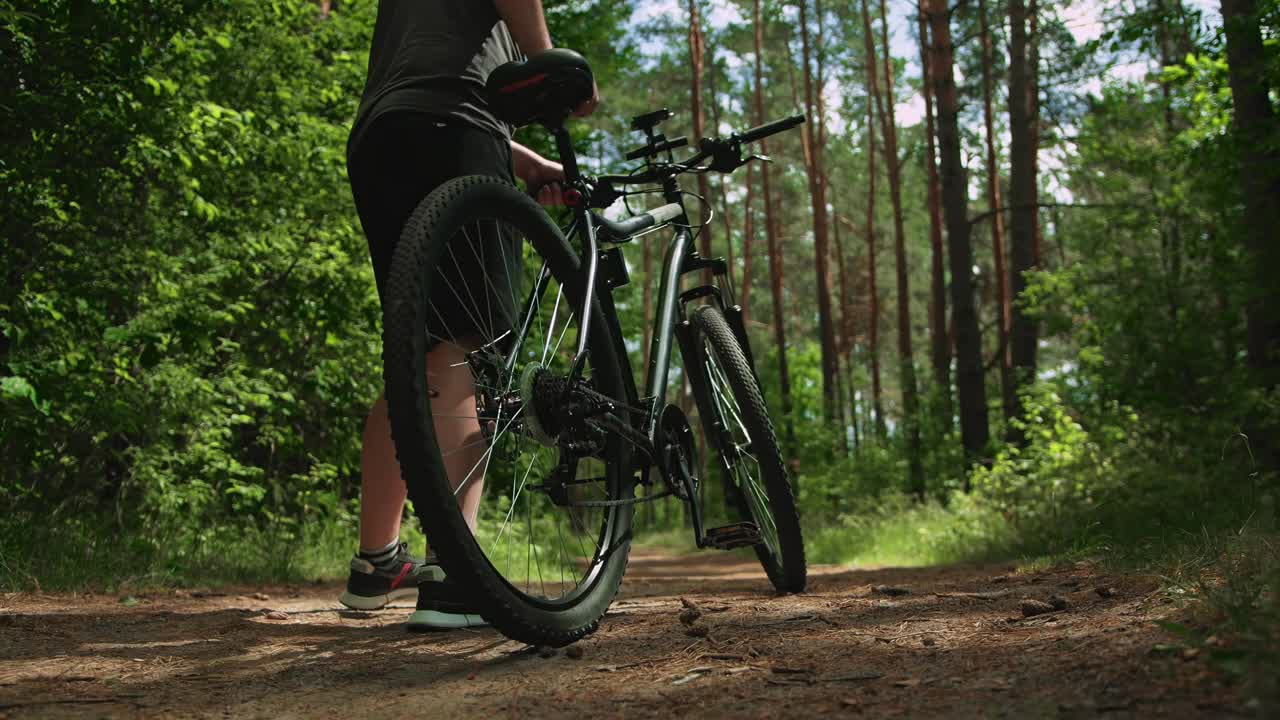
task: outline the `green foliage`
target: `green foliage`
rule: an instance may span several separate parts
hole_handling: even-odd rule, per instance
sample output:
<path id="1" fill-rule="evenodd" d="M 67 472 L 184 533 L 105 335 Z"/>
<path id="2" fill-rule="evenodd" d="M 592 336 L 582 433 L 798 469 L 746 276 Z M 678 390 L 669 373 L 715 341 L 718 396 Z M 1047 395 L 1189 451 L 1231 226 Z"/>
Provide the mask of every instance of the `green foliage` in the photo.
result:
<path id="1" fill-rule="evenodd" d="M 245 558 L 244 567 L 305 548 L 315 534 L 343 532 L 354 543 L 350 511 L 357 491 L 360 426 L 381 385 L 379 314 L 366 247 L 347 187 L 344 143 L 364 82 L 376 1 L 344 2 L 323 19 L 314 3 L 159 0 L 101 3 L 42 0 L 21 8 L 0 2 L 0 102 L 5 152 L 0 161 L 0 227 L 6 246 L 0 268 L 0 454 L 0 513 L 7 517 L 5 550 L 31 551 L 41 545 L 20 540 L 26 526 L 32 536 L 67 538 L 53 546 L 81 545 L 162 573 L 211 561 L 218 551 Z M 548 10 L 554 30 L 597 55 L 602 85 L 624 59 L 607 51 L 627 8 L 615 0 L 556 3 Z M 28 584 L 22 572 L 60 572 L 49 556 L 9 557 L 7 583 Z M 121 533 L 129 540 L 108 552 L 105 539 Z M 255 542 L 275 548 L 267 555 L 247 550 Z"/>
<path id="2" fill-rule="evenodd" d="M 935 502 L 919 503 L 905 494 L 893 492 L 874 499 L 861 500 L 830 522 L 805 530 L 806 552 L 811 562 L 846 562 L 875 565 L 920 566 L 951 563 L 960 561 L 1005 559 L 1018 554 L 1027 547 L 1018 533 L 995 508 L 959 494 L 945 507 Z"/>
<path id="3" fill-rule="evenodd" d="M 1273 498 L 1267 495 L 1257 518 L 1238 531 L 1221 535 L 1205 534 L 1188 544 L 1185 549 L 1158 562 L 1169 586 L 1169 595 L 1189 612 L 1181 621 L 1160 623 L 1180 649 L 1204 656 L 1210 665 L 1234 682 L 1242 682 L 1248 694 L 1260 705 L 1260 714 L 1267 717 L 1280 708 L 1280 688 L 1274 671 L 1280 661 L 1280 550 L 1276 533 Z"/>

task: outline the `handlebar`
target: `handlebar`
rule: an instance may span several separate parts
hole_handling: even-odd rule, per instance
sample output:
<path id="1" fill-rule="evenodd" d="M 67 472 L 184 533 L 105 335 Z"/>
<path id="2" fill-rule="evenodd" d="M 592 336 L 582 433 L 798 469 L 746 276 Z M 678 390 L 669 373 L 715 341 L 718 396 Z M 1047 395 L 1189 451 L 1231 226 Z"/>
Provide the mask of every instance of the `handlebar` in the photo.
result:
<path id="1" fill-rule="evenodd" d="M 735 136 L 739 142 L 744 144 L 754 142 L 774 134 L 784 131 L 801 124 L 806 121 L 805 115 L 801 114 L 764 124 L 746 131 L 739 136 Z"/>
<path id="2" fill-rule="evenodd" d="M 722 140 L 709 137 L 701 139 L 698 154 L 677 163 L 666 163 L 653 165 L 643 172 L 626 175 L 602 175 L 595 178 L 596 182 L 609 184 L 624 185 L 647 184 L 693 170 L 705 159 L 714 158 L 711 168 L 728 172 L 745 163 L 741 158 L 741 145 L 751 143 L 797 126 L 807 121 L 805 115 L 801 114 L 761 125 Z M 689 140 L 685 135 L 660 143 L 656 148 L 662 151 L 687 146 Z M 654 154 L 654 149 L 646 147 L 627 154 L 627 160 Z M 733 156 L 732 167 L 726 168 L 715 161 L 727 154 Z"/>
<path id="3" fill-rule="evenodd" d="M 633 160 L 686 146 L 688 145 L 688 140 L 687 136 L 679 136 L 679 137 L 664 141 L 652 146 L 646 146 L 630 151 L 625 155 L 625 159 L 629 160 Z"/>

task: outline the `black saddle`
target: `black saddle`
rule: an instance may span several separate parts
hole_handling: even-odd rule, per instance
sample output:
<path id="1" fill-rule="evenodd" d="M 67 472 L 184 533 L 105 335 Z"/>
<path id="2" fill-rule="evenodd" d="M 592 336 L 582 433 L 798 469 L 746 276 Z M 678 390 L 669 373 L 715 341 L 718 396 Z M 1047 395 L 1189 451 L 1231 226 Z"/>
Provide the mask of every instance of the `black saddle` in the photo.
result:
<path id="1" fill-rule="evenodd" d="M 529 60 L 506 63 L 493 70 L 485 85 L 490 108 L 499 119 L 517 127 L 537 122 L 559 124 L 578 106 L 592 97 L 593 76 L 587 61 L 576 52 L 565 49 L 549 49 Z"/>

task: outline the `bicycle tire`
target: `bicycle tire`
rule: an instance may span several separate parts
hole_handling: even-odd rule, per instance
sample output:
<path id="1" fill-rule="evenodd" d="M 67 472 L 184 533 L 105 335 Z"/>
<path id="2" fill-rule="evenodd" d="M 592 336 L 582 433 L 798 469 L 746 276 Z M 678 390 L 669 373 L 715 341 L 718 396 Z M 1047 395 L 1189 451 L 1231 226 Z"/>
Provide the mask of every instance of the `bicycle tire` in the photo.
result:
<path id="1" fill-rule="evenodd" d="M 720 310 L 708 304 L 695 309 L 691 317 L 695 343 L 702 364 L 698 377 L 711 401 L 711 416 L 702 419 L 719 459 L 725 485 L 733 488 L 740 512 L 756 523 L 764 540 L 753 547 L 771 582 L 779 592 L 802 592 L 807 576 L 803 539 L 792 489 L 771 422 L 755 376 L 743 350 Z M 759 471 L 758 479 L 748 470 L 735 473 L 735 461 L 745 456 L 752 456 Z M 725 447 L 727 440 L 732 440 L 731 421 L 746 435 L 745 443 L 734 442 L 734 452 Z"/>
<path id="2" fill-rule="evenodd" d="M 486 621 L 506 636 L 532 645 L 565 646 L 593 632 L 617 592 L 629 554 L 634 505 L 619 505 L 600 510 L 603 520 L 591 565 L 578 589 L 562 601 L 536 597 L 501 571 L 466 523 L 446 474 L 433 423 L 426 381 L 427 316 L 432 273 L 452 236 L 480 217 L 506 223 L 523 233 L 543 267 L 562 286 L 567 309 L 578 314 L 586 280 L 579 275 L 579 258 L 570 248 L 560 230 L 540 206 L 505 180 L 481 176 L 467 176 L 444 183 L 420 203 L 406 224 L 393 258 L 384 310 L 384 375 L 393 440 L 409 494 L 430 544 L 451 580 L 458 582 Z M 600 302 L 593 302 L 588 358 L 594 386 L 605 395 L 628 402 L 623 372 Z M 611 437 L 605 446 L 606 487 L 614 500 L 635 496 L 629 445 Z M 530 474 L 526 472 L 506 517 L 509 523 Z M 494 452 L 500 422 L 494 422 L 495 435 L 487 452 Z M 533 485 L 523 497 L 532 506 Z M 520 262 L 528 263 L 530 256 L 526 249 Z M 519 415 L 518 411 L 507 422 L 508 428 Z"/>

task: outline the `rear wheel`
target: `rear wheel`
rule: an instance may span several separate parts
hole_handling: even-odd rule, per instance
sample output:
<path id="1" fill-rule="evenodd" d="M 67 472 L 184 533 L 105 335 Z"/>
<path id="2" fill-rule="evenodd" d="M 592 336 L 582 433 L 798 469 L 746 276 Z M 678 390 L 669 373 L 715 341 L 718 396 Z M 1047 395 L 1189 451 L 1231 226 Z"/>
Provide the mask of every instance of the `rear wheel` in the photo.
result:
<path id="1" fill-rule="evenodd" d="M 801 592 L 807 582 L 803 541 L 792 489 L 756 378 L 737 339 L 719 309 L 706 304 L 695 309 L 691 319 L 699 362 L 698 375 L 709 399 L 704 425 L 711 445 L 718 455 L 726 487 L 737 502 L 739 511 L 759 528 L 761 540 L 754 549 L 773 585 L 779 592 Z"/>
<path id="2" fill-rule="evenodd" d="M 578 339 L 583 290 L 578 259 L 546 212 L 513 186 L 495 178 L 472 176 L 446 182 L 423 201 L 408 222 L 394 256 L 384 307 L 384 371 L 393 436 L 406 485 L 429 542 L 450 577 L 461 584 L 486 620 L 507 636 L 531 644 L 562 646 L 593 632 L 616 592 L 628 557 L 633 509 L 634 481 L 628 445 L 606 429 L 607 422 L 627 422 L 627 392 L 615 346 L 598 303 L 593 303 L 589 346 L 580 379 L 570 380 Z M 465 359 L 476 386 L 476 413 L 433 417 L 425 355 L 432 341 L 458 334 L 446 326 L 452 321 L 469 327 Z M 440 448 L 435 424 L 461 421 L 474 431 L 472 447 Z M 484 483 L 479 521 L 473 535 L 455 498 L 472 483 Z M 445 453 L 474 452 L 479 457 L 456 490 L 445 473 Z M 463 283 L 432 272 L 471 256 L 484 271 L 467 273 Z M 504 253 L 497 264 L 483 253 Z"/>

